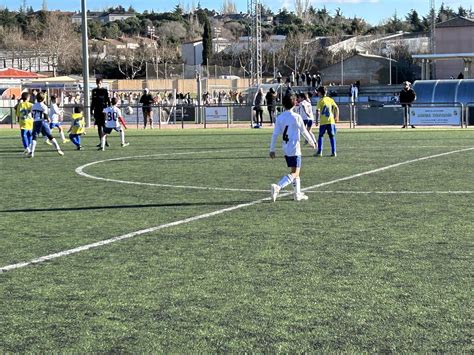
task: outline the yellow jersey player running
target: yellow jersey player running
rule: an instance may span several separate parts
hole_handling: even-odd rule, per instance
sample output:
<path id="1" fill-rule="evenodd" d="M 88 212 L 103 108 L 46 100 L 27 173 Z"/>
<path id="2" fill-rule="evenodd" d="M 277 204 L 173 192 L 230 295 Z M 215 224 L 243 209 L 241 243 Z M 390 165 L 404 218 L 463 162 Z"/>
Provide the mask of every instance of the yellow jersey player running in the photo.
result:
<path id="1" fill-rule="evenodd" d="M 105 115 L 105 126 L 103 130 L 103 135 L 101 138 L 101 145 L 98 150 L 105 151 L 106 140 L 108 135 L 114 130 L 120 133 L 121 141 L 121 146 L 125 147 L 129 145 L 129 143 L 125 142 L 125 135 L 124 131 L 121 127 L 121 123 L 123 124 L 124 122 L 121 111 L 117 106 L 117 98 L 113 97 L 111 100 L 111 106 L 104 109 L 103 111 Z"/>
<path id="2" fill-rule="evenodd" d="M 29 154 L 32 141 L 33 118 L 31 114 L 33 104 L 29 101 L 30 97 L 29 92 L 22 92 L 20 100 L 16 106 L 16 115 L 19 122 L 21 134 L 22 143 L 24 148 L 24 154 Z"/>
<path id="3" fill-rule="evenodd" d="M 71 117 L 73 121 L 69 130 L 68 131 L 71 142 L 75 145 L 77 150 L 82 150 L 83 148 L 81 145 L 81 135 L 85 133 L 85 124 L 82 107 L 76 106 L 73 113 Z"/>
<path id="4" fill-rule="evenodd" d="M 317 89 L 317 95 L 321 98 L 317 105 L 317 111 L 319 112 L 320 122 L 318 141 L 318 149 L 315 156 L 319 157 L 322 156 L 323 142 L 323 135 L 327 132 L 330 140 L 331 148 L 331 156 L 335 157 L 337 156 L 336 147 L 336 127 L 335 123 L 339 121 L 339 110 L 337 105 L 333 99 L 327 96 L 327 91 L 325 87 L 321 86 Z"/>
<path id="5" fill-rule="evenodd" d="M 301 133 L 313 148 L 315 148 L 315 142 L 307 131 L 303 120 L 299 114 L 292 111 L 292 108 L 295 106 L 296 100 L 294 95 L 284 95 L 282 102 L 285 111 L 277 117 L 276 122 L 271 141 L 269 157 L 275 159 L 275 147 L 278 136 L 282 136 L 282 147 L 287 165 L 290 169 L 290 174 L 283 176 L 277 184 L 271 184 L 271 198 L 274 203 L 280 191 L 288 185 L 292 183 L 294 190 L 294 201 L 308 200 L 308 196 L 301 192 L 300 172 L 301 166 L 301 152 L 300 139 Z"/>

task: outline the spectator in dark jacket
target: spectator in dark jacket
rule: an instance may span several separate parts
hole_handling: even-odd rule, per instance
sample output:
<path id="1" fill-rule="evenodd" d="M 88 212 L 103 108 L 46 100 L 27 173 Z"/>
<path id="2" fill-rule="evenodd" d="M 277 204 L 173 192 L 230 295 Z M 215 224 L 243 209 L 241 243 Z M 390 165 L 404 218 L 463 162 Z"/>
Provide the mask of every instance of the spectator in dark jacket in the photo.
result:
<path id="1" fill-rule="evenodd" d="M 272 88 L 270 88 L 265 97 L 266 102 L 268 111 L 269 113 L 270 122 L 273 126 L 274 122 L 275 115 L 277 96 L 275 90 Z"/>
<path id="2" fill-rule="evenodd" d="M 263 108 L 265 101 L 265 99 L 262 88 L 260 88 L 255 98 L 254 103 L 254 109 L 256 113 L 256 124 L 259 126 L 263 126 Z"/>
<path id="3" fill-rule="evenodd" d="M 411 83 L 405 80 L 403 89 L 400 92 L 400 103 L 404 109 L 404 123 L 402 127 L 402 128 L 406 128 L 408 126 L 409 118 L 409 112 L 412 102 L 416 100 L 416 95 L 415 91 L 411 88 Z M 415 128 L 415 125 L 411 125 L 412 128 Z"/>

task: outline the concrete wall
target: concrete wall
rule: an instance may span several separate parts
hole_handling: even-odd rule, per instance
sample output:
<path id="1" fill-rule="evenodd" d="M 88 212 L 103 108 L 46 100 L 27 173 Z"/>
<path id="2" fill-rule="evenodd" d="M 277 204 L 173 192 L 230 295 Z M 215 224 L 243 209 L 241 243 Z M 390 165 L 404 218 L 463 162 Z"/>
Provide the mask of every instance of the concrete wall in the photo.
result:
<path id="1" fill-rule="evenodd" d="M 474 53 L 474 26 L 467 26 L 465 27 L 444 27 L 436 29 L 436 50 L 437 54 L 448 53 Z M 436 62 L 436 79 L 448 79 L 452 76 L 457 79 L 458 74 L 464 71 L 464 64 L 463 60 L 460 59 L 456 60 L 441 60 Z"/>

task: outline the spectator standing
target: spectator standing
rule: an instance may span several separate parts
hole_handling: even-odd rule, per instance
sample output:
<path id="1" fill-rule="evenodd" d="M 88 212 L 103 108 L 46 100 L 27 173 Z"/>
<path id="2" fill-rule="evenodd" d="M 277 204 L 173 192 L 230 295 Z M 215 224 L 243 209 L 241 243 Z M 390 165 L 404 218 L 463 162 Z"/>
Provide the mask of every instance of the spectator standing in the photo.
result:
<path id="1" fill-rule="evenodd" d="M 277 96 L 275 90 L 272 88 L 270 88 L 265 97 L 266 102 L 269 115 L 270 123 L 273 126 L 275 120 L 275 116 L 276 106 Z"/>
<path id="2" fill-rule="evenodd" d="M 263 126 L 263 107 L 265 103 L 265 99 L 262 88 L 259 88 L 259 89 L 255 98 L 254 103 L 254 110 L 256 114 L 256 124 L 259 126 Z"/>
<path id="3" fill-rule="evenodd" d="M 402 127 L 402 128 L 406 128 L 408 126 L 409 118 L 409 113 L 412 102 L 416 100 L 416 95 L 415 91 L 411 88 L 411 83 L 405 80 L 403 89 L 400 92 L 399 96 L 400 100 L 400 104 L 401 104 L 404 110 L 404 123 Z M 415 125 L 411 125 L 412 128 L 415 128 Z"/>
<path id="4" fill-rule="evenodd" d="M 354 84 L 351 84 L 351 100 L 352 102 L 356 102 L 358 99 L 358 93 L 359 91 L 356 83 L 352 83 Z"/>
<path id="5" fill-rule="evenodd" d="M 145 130 L 148 122 L 150 123 L 150 128 L 153 129 L 153 119 L 152 106 L 154 102 L 153 96 L 151 94 L 148 88 L 145 88 L 141 97 L 139 101 L 142 105 L 143 118 L 144 122 L 144 128 Z"/>
<path id="6" fill-rule="evenodd" d="M 311 84 L 313 89 L 317 87 L 316 86 L 317 78 L 315 74 L 314 74 L 311 79 Z"/>
<path id="7" fill-rule="evenodd" d="M 281 84 L 282 76 L 281 72 L 279 71 L 278 70 L 276 77 L 278 84 Z"/>
<path id="8" fill-rule="evenodd" d="M 306 72 L 306 84 L 309 88 L 311 86 L 311 82 L 312 78 L 311 74 L 308 72 Z"/>

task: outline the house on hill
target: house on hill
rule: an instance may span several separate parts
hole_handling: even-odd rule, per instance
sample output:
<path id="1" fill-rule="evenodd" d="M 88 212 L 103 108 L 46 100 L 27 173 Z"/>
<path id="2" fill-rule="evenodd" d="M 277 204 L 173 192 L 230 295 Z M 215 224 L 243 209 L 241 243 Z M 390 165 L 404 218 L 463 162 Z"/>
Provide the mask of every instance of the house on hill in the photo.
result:
<path id="1" fill-rule="evenodd" d="M 474 18 L 456 17 L 441 23 L 436 26 L 436 34 L 435 38 L 436 48 L 436 54 L 474 53 Z M 460 58 L 458 59 L 440 60 L 436 62 L 436 78 L 441 79 L 446 79 L 452 76 L 456 78 L 462 72 L 467 79 L 467 72 L 472 73 L 472 58 L 466 61 Z"/>

